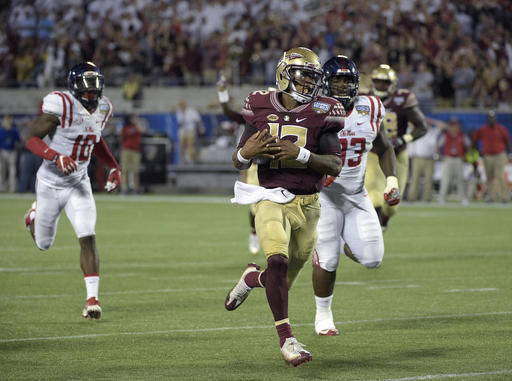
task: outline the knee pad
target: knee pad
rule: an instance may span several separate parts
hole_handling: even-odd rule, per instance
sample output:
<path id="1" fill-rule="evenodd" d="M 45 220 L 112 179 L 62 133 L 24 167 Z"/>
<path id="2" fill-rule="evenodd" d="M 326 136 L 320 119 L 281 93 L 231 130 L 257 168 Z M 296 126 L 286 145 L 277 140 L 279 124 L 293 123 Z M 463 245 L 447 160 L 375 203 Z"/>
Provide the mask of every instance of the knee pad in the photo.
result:
<path id="1" fill-rule="evenodd" d="M 371 269 L 379 267 L 381 265 L 382 261 L 371 261 L 362 263 L 360 263 L 364 266 L 369 269 Z"/>
<path id="2" fill-rule="evenodd" d="M 36 243 L 36 244 L 39 249 L 39 250 L 44 251 L 48 250 L 52 245 L 53 243 L 53 239 L 49 238 L 41 239 L 37 239 L 37 236 L 35 241 Z"/>

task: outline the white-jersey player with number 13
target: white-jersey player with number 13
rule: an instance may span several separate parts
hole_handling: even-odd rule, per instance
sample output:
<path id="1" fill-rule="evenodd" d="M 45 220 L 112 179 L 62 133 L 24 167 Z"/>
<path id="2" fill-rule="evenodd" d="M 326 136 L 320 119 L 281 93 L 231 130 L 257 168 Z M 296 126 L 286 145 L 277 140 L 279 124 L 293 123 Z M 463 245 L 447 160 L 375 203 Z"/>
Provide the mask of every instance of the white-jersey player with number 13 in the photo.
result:
<path id="1" fill-rule="evenodd" d="M 87 294 L 86 301 L 82 314 L 83 318 L 100 319 L 102 311 L 98 300 L 99 278 L 99 259 L 95 239 L 96 207 L 87 170 L 92 153 L 100 159 L 111 169 L 105 188 L 110 192 L 117 188 L 121 180 L 120 168 L 107 146 L 101 134 L 113 112 L 112 105 L 109 99 L 102 95 L 104 82 L 103 76 L 97 66 L 91 62 L 84 62 L 73 66 L 68 75 L 68 91 L 55 91 L 44 97 L 42 105 L 42 113 L 30 128 L 26 146 L 30 151 L 45 159 L 37 173 L 36 200 L 25 216 L 25 224 L 40 251 L 49 249 L 54 242 L 60 213 L 64 210 L 74 229 L 80 243 L 80 264 L 83 271 Z"/>
<path id="2" fill-rule="evenodd" d="M 396 175 L 395 155 L 391 144 L 380 128 L 385 111 L 381 100 L 374 96 L 358 96 L 359 78 L 358 69 L 353 61 L 344 56 L 334 56 L 323 65 L 323 80 L 327 95 L 341 101 L 346 111 L 345 128 L 338 133 L 342 150 L 342 169 L 338 177 L 329 177 L 320 195 L 321 214 L 317 229 L 318 239 L 313 260 L 313 285 L 316 303 L 315 330 L 318 335 L 332 336 L 340 334 L 334 324 L 331 306 L 338 264 L 341 253 L 358 263 L 368 268 L 374 268 L 380 266 L 384 253 L 383 235 L 378 217 L 364 186 L 364 182 L 368 152 L 372 150 L 378 154 L 381 168 L 387 177 L 387 184 L 384 197 L 389 204 L 394 205 L 401 201 Z"/>

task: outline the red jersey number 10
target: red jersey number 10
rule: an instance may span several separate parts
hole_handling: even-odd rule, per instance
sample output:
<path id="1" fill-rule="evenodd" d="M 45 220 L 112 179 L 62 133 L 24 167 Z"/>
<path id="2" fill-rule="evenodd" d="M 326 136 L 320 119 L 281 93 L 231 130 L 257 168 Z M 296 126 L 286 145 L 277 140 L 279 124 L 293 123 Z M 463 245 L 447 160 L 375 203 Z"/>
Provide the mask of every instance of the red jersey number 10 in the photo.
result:
<path id="1" fill-rule="evenodd" d="M 72 153 L 71 157 L 76 161 L 84 162 L 88 161 L 94 144 L 96 139 L 96 135 L 79 135 L 75 140 L 73 147 Z"/>

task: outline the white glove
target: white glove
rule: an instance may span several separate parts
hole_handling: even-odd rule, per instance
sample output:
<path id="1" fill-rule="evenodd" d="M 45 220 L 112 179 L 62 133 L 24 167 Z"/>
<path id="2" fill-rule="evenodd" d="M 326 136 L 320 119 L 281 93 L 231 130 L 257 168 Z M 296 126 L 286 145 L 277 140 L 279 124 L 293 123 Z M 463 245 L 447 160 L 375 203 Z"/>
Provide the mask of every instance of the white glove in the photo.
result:
<path id="1" fill-rule="evenodd" d="M 388 176 L 386 179 L 386 187 L 384 191 L 384 198 L 388 205 L 392 206 L 396 205 L 400 202 L 401 198 L 401 195 L 399 190 L 398 181 L 396 177 L 394 176 Z"/>

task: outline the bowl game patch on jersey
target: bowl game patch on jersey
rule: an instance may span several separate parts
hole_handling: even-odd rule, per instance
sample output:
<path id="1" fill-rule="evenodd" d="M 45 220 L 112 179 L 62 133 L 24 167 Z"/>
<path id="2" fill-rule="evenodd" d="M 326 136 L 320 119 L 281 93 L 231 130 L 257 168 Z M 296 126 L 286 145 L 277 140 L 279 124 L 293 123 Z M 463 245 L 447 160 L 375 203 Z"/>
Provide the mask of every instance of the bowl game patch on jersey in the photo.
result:
<path id="1" fill-rule="evenodd" d="M 330 109 L 330 104 L 323 102 L 322 102 L 316 101 L 318 102 L 314 102 L 312 106 L 313 110 L 317 113 L 327 113 Z"/>

